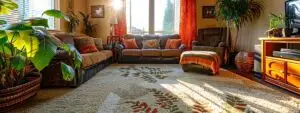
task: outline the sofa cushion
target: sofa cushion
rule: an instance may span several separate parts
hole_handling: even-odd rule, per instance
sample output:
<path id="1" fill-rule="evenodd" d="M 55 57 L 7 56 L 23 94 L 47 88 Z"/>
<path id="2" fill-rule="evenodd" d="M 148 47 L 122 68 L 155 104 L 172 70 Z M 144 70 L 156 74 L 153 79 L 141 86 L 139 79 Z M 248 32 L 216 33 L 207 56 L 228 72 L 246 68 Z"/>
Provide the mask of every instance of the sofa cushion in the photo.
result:
<path id="1" fill-rule="evenodd" d="M 142 44 L 143 38 L 141 35 L 134 35 L 129 34 L 125 35 L 124 39 L 130 39 L 134 38 L 139 49 L 140 49 L 142 48 Z"/>
<path id="2" fill-rule="evenodd" d="M 165 49 L 178 49 L 181 44 L 181 39 L 168 39 L 166 44 Z"/>
<path id="3" fill-rule="evenodd" d="M 136 41 L 133 37 L 132 39 L 122 39 L 122 42 L 126 50 L 127 49 L 138 49 L 138 47 L 136 43 Z"/>
<path id="4" fill-rule="evenodd" d="M 104 53 L 106 58 L 104 59 L 108 59 L 112 57 L 113 56 L 113 52 L 110 50 L 103 50 L 99 52 Z"/>
<path id="5" fill-rule="evenodd" d="M 162 57 L 180 57 L 181 53 L 182 52 L 178 49 L 164 49 L 162 50 L 161 51 Z"/>
<path id="6" fill-rule="evenodd" d="M 180 39 L 180 36 L 177 34 L 173 34 L 175 35 L 164 35 L 160 36 L 159 40 L 160 38 L 160 47 L 163 49 L 165 49 L 166 44 L 168 39 Z"/>
<path id="7" fill-rule="evenodd" d="M 125 56 L 141 56 L 142 54 L 142 53 L 141 49 L 125 49 L 122 51 L 122 55 Z"/>
<path id="8" fill-rule="evenodd" d="M 96 46 L 93 38 L 89 37 L 84 37 L 80 38 L 76 38 L 75 43 L 76 48 L 79 49 L 80 53 L 85 54 L 85 53 L 89 53 L 98 52 L 98 50 Z"/>
<path id="9" fill-rule="evenodd" d="M 104 49 L 102 39 L 98 38 L 93 38 L 96 46 L 99 51 L 100 51 Z"/>
<path id="10" fill-rule="evenodd" d="M 160 57 L 161 55 L 161 50 L 159 49 L 143 49 L 142 52 L 142 56 L 149 57 Z"/>
<path id="11" fill-rule="evenodd" d="M 85 68 L 101 62 L 105 60 L 106 57 L 104 53 L 100 52 L 95 52 L 93 53 L 81 54 L 82 56 L 82 68 Z"/>
<path id="12" fill-rule="evenodd" d="M 157 39 L 154 39 L 150 40 L 144 40 L 143 43 L 143 49 L 160 49 L 159 42 L 159 40 Z"/>

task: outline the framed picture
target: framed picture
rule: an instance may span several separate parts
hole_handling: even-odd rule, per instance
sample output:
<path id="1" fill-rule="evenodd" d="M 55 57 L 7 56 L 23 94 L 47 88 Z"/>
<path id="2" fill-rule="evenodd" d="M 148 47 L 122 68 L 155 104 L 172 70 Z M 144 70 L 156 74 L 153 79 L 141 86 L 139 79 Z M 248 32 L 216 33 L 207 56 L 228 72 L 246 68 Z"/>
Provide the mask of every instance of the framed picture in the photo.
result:
<path id="1" fill-rule="evenodd" d="M 215 6 L 203 6 L 202 9 L 202 18 L 216 18 L 216 13 Z"/>
<path id="2" fill-rule="evenodd" d="M 104 18 L 105 16 L 105 12 L 104 5 L 94 5 L 96 6 L 91 6 L 91 14 L 92 18 Z"/>

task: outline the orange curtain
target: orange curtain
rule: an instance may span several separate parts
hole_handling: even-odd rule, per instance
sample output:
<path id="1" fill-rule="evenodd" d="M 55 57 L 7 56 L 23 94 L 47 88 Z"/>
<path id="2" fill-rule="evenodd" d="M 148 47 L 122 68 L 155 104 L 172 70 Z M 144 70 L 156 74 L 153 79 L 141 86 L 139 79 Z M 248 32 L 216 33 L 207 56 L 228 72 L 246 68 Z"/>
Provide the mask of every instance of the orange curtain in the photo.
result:
<path id="1" fill-rule="evenodd" d="M 122 9 L 118 12 L 117 17 L 117 21 L 118 21 L 116 25 L 114 25 L 114 32 L 116 36 L 123 36 L 127 33 L 126 20 L 126 0 L 122 0 L 122 5 L 123 3 Z"/>
<path id="2" fill-rule="evenodd" d="M 180 3 L 180 33 L 179 33 L 183 43 L 184 44 L 187 46 L 187 49 L 191 49 L 192 47 L 192 42 L 196 37 L 197 28 L 196 23 L 196 0 L 181 0 Z"/>

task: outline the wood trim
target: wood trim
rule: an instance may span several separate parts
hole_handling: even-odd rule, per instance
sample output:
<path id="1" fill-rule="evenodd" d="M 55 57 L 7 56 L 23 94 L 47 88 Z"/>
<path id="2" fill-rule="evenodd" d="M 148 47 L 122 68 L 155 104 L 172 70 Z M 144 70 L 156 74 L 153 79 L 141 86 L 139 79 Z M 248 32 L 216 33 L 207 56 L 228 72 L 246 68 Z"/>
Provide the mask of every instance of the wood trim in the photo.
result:
<path id="1" fill-rule="evenodd" d="M 300 64 L 300 60 L 294 60 L 282 58 L 273 57 L 272 55 L 273 51 L 277 51 L 281 49 L 279 48 L 283 48 L 288 47 L 288 44 L 291 43 L 299 43 L 300 45 L 300 37 L 298 38 L 260 38 L 262 47 L 261 51 L 262 51 L 261 57 L 262 59 L 261 68 L 262 70 L 263 80 L 270 83 L 286 89 L 293 92 L 297 94 L 300 94 L 300 88 L 297 87 L 289 84 L 288 79 L 288 74 L 291 74 L 289 73 L 288 72 L 288 63 L 293 63 Z M 269 65 L 265 63 L 267 59 L 273 60 L 275 61 L 284 62 L 284 81 L 277 80 L 269 77 L 267 76 L 266 67 Z M 296 76 L 300 76 L 300 73 L 296 73 Z M 273 71 L 279 71 L 283 69 L 277 70 L 277 69 Z"/>

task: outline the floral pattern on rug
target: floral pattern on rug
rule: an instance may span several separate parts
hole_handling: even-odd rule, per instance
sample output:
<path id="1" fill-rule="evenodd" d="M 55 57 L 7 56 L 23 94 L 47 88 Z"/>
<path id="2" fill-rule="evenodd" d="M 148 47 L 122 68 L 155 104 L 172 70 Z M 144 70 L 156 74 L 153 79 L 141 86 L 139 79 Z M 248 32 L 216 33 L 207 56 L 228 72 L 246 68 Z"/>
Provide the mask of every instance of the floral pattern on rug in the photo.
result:
<path id="1" fill-rule="evenodd" d="M 215 76 L 211 76 L 201 73 L 187 72 L 183 72 L 180 65 L 172 64 L 138 64 L 134 65 L 130 64 L 116 64 L 108 67 L 100 72 L 91 79 L 79 87 L 75 88 L 42 89 L 37 96 L 15 110 L 11 113 L 177 113 L 263 113 L 300 113 L 300 99 L 291 95 L 286 94 L 243 77 L 222 69 L 219 75 Z M 141 77 L 148 76 L 156 80 L 151 82 Z M 163 76 L 162 79 L 156 77 L 157 74 Z M 137 73 L 145 73 L 143 74 L 135 74 Z"/>
<path id="2" fill-rule="evenodd" d="M 118 70 L 122 73 L 121 76 L 125 77 L 129 77 L 131 75 L 134 77 L 139 77 L 150 83 L 156 83 L 157 81 L 157 79 L 164 79 L 168 76 L 166 74 L 173 72 L 171 71 L 165 71 L 160 68 L 150 67 L 149 66 L 137 67 L 133 65 L 126 67 L 119 68 L 121 69 Z"/>

